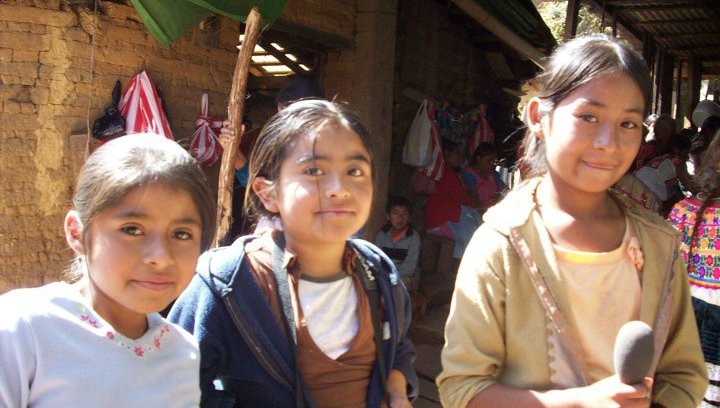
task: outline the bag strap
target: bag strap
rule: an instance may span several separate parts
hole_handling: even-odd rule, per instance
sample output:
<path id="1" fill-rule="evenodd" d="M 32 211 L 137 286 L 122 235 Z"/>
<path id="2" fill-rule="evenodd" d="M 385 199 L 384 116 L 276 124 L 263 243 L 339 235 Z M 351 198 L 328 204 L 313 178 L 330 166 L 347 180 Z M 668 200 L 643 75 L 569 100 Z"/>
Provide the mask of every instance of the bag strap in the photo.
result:
<path id="1" fill-rule="evenodd" d="M 295 384 L 296 408 L 305 408 L 305 403 L 301 386 L 301 376 L 297 359 L 297 336 L 294 316 L 294 312 L 290 294 L 287 269 L 283 266 L 285 242 L 284 235 L 280 235 L 278 243 L 273 239 L 272 262 L 272 268 L 276 283 L 277 292 L 282 312 L 284 317 L 283 321 L 291 348 L 295 359 Z"/>
<path id="2" fill-rule="evenodd" d="M 201 108 L 200 115 L 206 117 L 207 119 L 208 115 L 208 94 L 204 92 L 201 98 Z"/>
<path id="3" fill-rule="evenodd" d="M 387 390 L 387 374 L 384 355 L 383 330 L 383 324 L 380 320 L 378 310 L 380 306 L 379 293 L 375 276 L 373 276 L 372 271 L 358 255 L 355 264 L 355 272 L 359 278 L 368 296 L 372 322 L 374 330 L 374 340 L 376 348 L 376 357 L 378 362 L 383 392 L 383 399 L 389 404 Z"/>
<path id="4" fill-rule="evenodd" d="M 235 241 L 232 246 L 233 247 L 232 256 L 223 257 L 220 261 L 225 265 L 225 269 L 229 269 L 231 265 L 235 265 L 230 279 L 218 294 L 222 300 L 230 317 L 242 338 L 259 363 L 265 370 L 270 375 L 282 385 L 290 390 L 292 387 L 289 382 L 282 376 L 280 368 L 276 366 L 270 358 L 262 352 L 263 344 L 254 331 L 249 329 L 250 325 L 244 315 L 238 312 L 238 307 L 233 296 L 233 292 L 235 285 L 235 280 L 238 276 L 242 267 L 249 268 L 245 259 L 245 244 L 250 241 L 258 237 L 255 236 L 244 236 Z M 205 262 L 209 263 L 211 259 L 202 257 L 200 262 Z M 224 380 L 221 378 L 215 379 L 222 384 Z M 213 277 L 200 277 L 211 280 Z M 219 255 L 221 252 L 214 252 Z M 215 286 L 209 283 L 211 287 Z"/>
<path id="5" fill-rule="evenodd" d="M 512 244 L 528 270 L 533 285 L 544 308 L 545 313 L 560 341 L 570 356 L 569 363 L 579 380 L 584 383 L 580 385 L 587 385 L 591 384 L 586 366 L 578 343 L 575 339 L 569 324 L 558 307 L 556 299 L 545 281 L 537 265 L 534 261 L 531 251 L 526 242 L 517 228 L 511 228 L 510 233 Z"/>

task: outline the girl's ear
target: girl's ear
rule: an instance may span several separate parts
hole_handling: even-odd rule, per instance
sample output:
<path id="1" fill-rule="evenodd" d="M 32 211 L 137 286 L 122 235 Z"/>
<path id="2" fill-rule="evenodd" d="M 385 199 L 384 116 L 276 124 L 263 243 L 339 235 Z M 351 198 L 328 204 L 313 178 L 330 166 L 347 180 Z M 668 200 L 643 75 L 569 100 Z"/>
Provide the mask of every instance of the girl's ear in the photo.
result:
<path id="1" fill-rule="evenodd" d="M 85 255 L 85 250 L 83 238 L 83 226 L 77 211 L 71 210 L 66 215 L 64 223 L 64 228 L 66 239 L 69 245 L 74 252 L 79 255 Z"/>
<path id="2" fill-rule="evenodd" d="M 266 210 L 272 213 L 278 213 L 278 206 L 275 185 L 270 181 L 262 177 L 258 177 L 253 180 L 252 187 L 253 190 L 261 200 Z"/>
<path id="3" fill-rule="evenodd" d="M 533 134 L 537 138 L 543 138 L 543 127 L 542 120 L 544 116 L 541 111 L 541 107 L 542 101 L 538 97 L 534 97 L 528 102 L 526 115 L 527 115 L 528 128 Z"/>

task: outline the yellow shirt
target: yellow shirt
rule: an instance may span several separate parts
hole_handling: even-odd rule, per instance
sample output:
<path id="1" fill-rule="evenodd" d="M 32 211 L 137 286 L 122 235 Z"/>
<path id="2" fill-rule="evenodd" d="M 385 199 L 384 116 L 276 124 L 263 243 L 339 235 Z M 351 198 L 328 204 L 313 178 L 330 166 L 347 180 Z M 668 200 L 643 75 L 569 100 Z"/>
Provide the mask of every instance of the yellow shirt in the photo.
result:
<path id="1" fill-rule="evenodd" d="M 567 289 L 572 318 L 575 322 L 581 351 L 585 360 L 590 379 L 594 382 L 614 374 L 613 353 L 615 339 L 621 326 L 629 321 L 639 319 L 641 292 L 639 276 L 627 250 L 630 237 L 630 221 L 626 220 L 626 233 L 620 246 L 609 252 L 585 252 L 568 249 L 553 243 L 561 278 Z"/>

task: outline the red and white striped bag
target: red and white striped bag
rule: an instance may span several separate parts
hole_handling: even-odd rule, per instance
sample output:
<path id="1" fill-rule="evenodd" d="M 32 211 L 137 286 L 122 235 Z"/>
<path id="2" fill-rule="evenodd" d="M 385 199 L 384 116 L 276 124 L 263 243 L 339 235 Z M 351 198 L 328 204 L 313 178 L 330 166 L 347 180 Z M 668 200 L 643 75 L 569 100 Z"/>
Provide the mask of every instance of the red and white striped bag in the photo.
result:
<path id="1" fill-rule="evenodd" d="M 494 141 L 494 133 L 486 117 L 487 104 L 480 104 L 477 123 L 470 139 L 470 143 L 468 143 L 468 151 L 469 157 L 473 157 L 476 148 L 483 142 L 492 144 Z"/>
<path id="2" fill-rule="evenodd" d="M 438 126 L 435 117 L 436 110 L 434 105 L 432 102 L 428 102 L 427 111 L 431 121 L 429 153 L 430 157 L 428 165 L 420 169 L 422 174 L 437 181 L 442 177 L 445 165 L 445 164 L 442 152 L 442 143 Z"/>
<path id="3" fill-rule="evenodd" d="M 201 100 L 201 104 L 200 113 L 196 120 L 196 128 L 191 138 L 189 152 L 202 166 L 210 166 L 216 162 L 222 155 L 223 150 L 216 133 L 217 129 L 213 129 L 213 125 L 218 121 L 208 118 L 208 93 L 203 93 Z"/>
<path id="4" fill-rule="evenodd" d="M 161 102 L 157 92 L 154 86 L 146 72 L 142 71 L 131 80 L 123 94 L 119 104 L 120 113 L 125 119 L 126 124 L 125 127 L 127 134 L 148 132 L 158 134 L 164 136 L 169 139 L 174 140 L 174 138 L 165 114 L 162 108 Z"/>

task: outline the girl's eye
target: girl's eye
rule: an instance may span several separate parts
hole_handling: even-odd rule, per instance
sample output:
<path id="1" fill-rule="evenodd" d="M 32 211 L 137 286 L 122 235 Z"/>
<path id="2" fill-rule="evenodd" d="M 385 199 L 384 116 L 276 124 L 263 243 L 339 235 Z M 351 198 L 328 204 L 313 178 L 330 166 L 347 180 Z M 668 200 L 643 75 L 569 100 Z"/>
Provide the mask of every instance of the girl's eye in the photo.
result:
<path id="1" fill-rule="evenodd" d="M 595 123 L 598 121 L 596 117 L 590 114 L 583 114 L 578 116 L 585 121 L 591 123 Z"/>
<path id="2" fill-rule="evenodd" d="M 136 226 L 125 226 L 120 229 L 123 233 L 133 236 L 138 236 L 142 234 L 142 232 L 140 228 Z"/>
<path id="3" fill-rule="evenodd" d="M 348 175 L 355 177 L 359 177 L 364 175 L 364 171 L 362 169 L 358 168 L 353 168 L 349 170 L 348 171 Z"/>
<path id="4" fill-rule="evenodd" d="M 174 237 L 181 240 L 189 240 L 193 238 L 193 237 L 192 233 L 188 231 L 180 230 L 181 231 L 177 231 L 174 233 Z"/>
<path id="5" fill-rule="evenodd" d="M 635 123 L 630 121 L 627 121 L 622 123 L 622 126 L 627 129 L 635 129 L 639 128 L 639 125 Z"/>
<path id="6" fill-rule="evenodd" d="M 315 177 L 315 176 L 319 176 L 323 174 L 322 170 L 316 167 L 312 167 L 308 168 L 303 172 L 307 175 Z"/>

